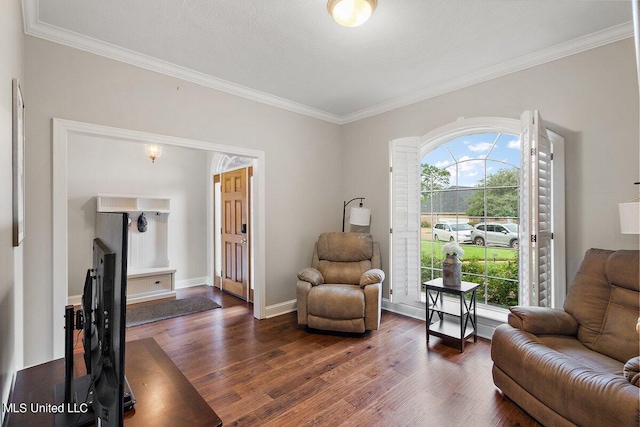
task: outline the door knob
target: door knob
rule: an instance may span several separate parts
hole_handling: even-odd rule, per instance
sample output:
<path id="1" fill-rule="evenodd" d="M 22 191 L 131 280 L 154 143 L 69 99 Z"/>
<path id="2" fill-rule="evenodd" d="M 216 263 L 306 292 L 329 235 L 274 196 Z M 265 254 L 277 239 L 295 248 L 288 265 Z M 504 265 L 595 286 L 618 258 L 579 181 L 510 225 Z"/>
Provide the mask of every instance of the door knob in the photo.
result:
<path id="1" fill-rule="evenodd" d="M 244 239 L 244 238 L 240 240 L 240 243 L 247 243 L 247 239 Z"/>

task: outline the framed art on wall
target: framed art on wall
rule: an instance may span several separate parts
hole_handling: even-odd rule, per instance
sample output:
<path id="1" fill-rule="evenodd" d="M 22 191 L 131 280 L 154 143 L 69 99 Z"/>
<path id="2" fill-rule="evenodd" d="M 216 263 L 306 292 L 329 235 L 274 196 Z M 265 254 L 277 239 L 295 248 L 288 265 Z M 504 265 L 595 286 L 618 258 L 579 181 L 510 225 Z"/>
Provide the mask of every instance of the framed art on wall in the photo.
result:
<path id="1" fill-rule="evenodd" d="M 25 186 L 25 143 L 24 120 L 24 106 L 22 94 L 18 79 L 12 79 L 12 92 L 13 96 L 12 109 L 12 155 L 13 177 L 13 192 L 12 196 L 13 214 L 13 246 L 19 246 L 24 237 L 24 204 L 25 200 L 24 196 Z"/>

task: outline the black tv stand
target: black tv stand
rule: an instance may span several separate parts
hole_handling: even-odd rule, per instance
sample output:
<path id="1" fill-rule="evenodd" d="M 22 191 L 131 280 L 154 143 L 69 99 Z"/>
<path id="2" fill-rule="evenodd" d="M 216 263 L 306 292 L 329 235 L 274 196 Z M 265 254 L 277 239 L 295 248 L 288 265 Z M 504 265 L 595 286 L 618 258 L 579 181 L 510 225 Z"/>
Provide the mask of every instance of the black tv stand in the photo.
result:
<path id="1" fill-rule="evenodd" d="M 73 379 L 73 390 L 72 403 L 65 402 L 65 383 L 59 383 L 55 385 L 54 392 L 54 405 L 64 408 L 64 412 L 55 414 L 54 423 L 54 427 L 85 427 L 95 425 L 95 417 L 92 408 L 92 397 L 89 391 L 91 380 L 89 374 Z"/>
<path id="2" fill-rule="evenodd" d="M 74 394 L 72 397 L 72 403 L 65 402 L 65 383 L 59 383 L 54 386 L 54 404 L 58 407 L 64 408 L 64 412 L 55 414 L 54 427 L 85 427 L 95 425 L 95 416 L 92 407 L 92 395 L 89 390 L 91 381 L 90 375 L 84 375 L 84 376 L 73 379 L 73 384 Z M 131 389 L 129 382 L 125 375 L 124 394 L 124 411 L 125 413 L 133 409 L 135 402 L 135 397 Z"/>

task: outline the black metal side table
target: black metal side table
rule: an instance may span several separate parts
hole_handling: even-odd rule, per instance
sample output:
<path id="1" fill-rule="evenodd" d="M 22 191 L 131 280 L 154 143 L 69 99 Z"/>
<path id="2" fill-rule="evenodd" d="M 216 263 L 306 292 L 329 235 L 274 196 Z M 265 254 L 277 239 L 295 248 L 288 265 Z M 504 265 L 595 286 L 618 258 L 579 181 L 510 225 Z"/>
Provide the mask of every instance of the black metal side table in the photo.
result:
<path id="1" fill-rule="evenodd" d="M 427 296 L 427 314 L 426 339 L 428 344 L 430 335 L 442 338 L 451 338 L 460 342 L 460 352 L 464 352 L 465 340 L 472 335 L 476 343 L 477 341 L 476 292 L 480 284 L 462 281 L 460 286 L 456 287 L 443 286 L 441 277 L 424 283 Z M 459 299 L 459 305 L 454 301 L 443 298 L 444 294 L 453 295 Z M 435 313 L 439 320 L 431 324 Z M 470 299 L 466 298 L 466 294 L 470 294 Z"/>

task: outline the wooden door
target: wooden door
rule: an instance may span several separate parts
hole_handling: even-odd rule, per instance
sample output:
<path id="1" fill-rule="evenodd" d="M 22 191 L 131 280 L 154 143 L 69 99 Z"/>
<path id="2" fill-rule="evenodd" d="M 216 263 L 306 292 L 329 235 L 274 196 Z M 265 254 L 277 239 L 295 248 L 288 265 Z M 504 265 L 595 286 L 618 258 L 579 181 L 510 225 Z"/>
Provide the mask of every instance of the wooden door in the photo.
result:
<path id="1" fill-rule="evenodd" d="M 223 267 L 222 288 L 244 299 L 249 301 L 249 247 L 248 238 L 249 227 L 248 168 L 223 173 L 221 178 L 222 200 L 222 262 Z"/>

